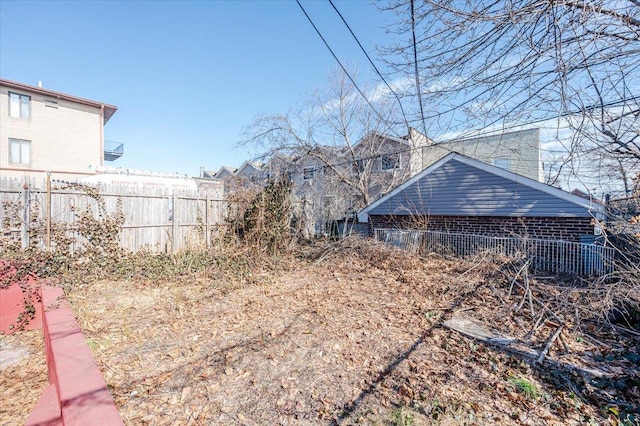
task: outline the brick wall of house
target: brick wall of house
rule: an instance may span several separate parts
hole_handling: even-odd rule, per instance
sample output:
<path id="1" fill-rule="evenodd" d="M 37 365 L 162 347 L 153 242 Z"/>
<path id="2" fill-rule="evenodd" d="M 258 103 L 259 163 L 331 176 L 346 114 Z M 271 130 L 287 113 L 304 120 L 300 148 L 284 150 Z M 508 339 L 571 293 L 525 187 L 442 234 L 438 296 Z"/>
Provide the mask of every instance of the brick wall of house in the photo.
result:
<path id="1" fill-rule="evenodd" d="M 369 224 L 372 229 L 379 228 L 402 228 L 425 229 L 434 231 L 475 234 L 490 236 L 525 236 L 533 238 L 561 240 L 579 242 L 580 235 L 594 235 L 594 228 L 589 217 L 498 217 L 464 216 L 379 216 L 371 215 Z"/>

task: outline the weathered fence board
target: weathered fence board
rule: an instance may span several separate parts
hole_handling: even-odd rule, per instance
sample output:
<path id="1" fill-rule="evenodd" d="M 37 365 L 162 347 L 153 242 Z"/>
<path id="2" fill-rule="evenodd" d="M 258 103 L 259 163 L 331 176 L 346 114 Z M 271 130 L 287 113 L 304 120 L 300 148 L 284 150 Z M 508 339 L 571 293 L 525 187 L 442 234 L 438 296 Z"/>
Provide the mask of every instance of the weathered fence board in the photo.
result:
<path id="1" fill-rule="evenodd" d="M 96 219 L 101 214 L 112 215 L 121 211 L 124 217 L 124 223 L 120 232 L 120 246 L 128 251 L 134 252 L 145 249 L 155 252 L 177 251 L 191 248 L 208 246 L 224 222 L 227 209 L 227 202 L 222 200 L 220 192 L 203 189 L 194 191 L 186 190 L 178 192 L 160 188 L 134 188 L 117 185 L 101 185 L 99 195 L 103 208 L 99 208 L 97 199 L 89 195 L 87 190 L 57 182 L 50 191 L 50 207 L 48 207 L 46 190 L 27 190 L 23 188 L 23 183 L 13 180 L 2 179 L 0 189 L 0 201 L 2 205 L 0 212 L 0 230 L 3 235 L 24 238 L 25 232 L 39 221 L 43 223 L 49 219 L 54 224 L 65 224 L 68 235 L 78 239 L 77 227 L 78 221 L 84 212 L 90 212 Z M 28 221 L 21 216 L 18 225 L 15 215 L 11 213 L 11 207 L 18 208 L 21 215 L 27 213 Z M 43 235 L 40 244 L 44 247 L 47 243 L 47 238 Z M 7 226 L 8 216 L 13 216 L 11 221 L 13 226 Z M 25 196 L 28 204 L 25 210 Z"/>

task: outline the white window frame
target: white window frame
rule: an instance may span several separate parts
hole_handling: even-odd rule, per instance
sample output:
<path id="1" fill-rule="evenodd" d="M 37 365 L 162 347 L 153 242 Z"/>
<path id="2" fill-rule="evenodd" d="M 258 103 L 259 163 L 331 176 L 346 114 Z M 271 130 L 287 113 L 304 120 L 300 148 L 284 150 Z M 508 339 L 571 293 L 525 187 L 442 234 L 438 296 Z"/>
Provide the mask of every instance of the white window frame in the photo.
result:
<path id="1" fill-rule="evenodd" d="M 8 92 L 9 112 L 9 116 L 13 118 L 29 120 L 31 115 L 31 96 L 15 92 Z M 26 100 L 26 108 L 24 106 Z"/>
<path id="2" fill-rule="evenodd" d="M 22 139 L 13 138 L 9 138 L 9 161 L 11 164 L 30 165 L 31 163 L 31 141 Z M 14 151 L 14 146 L 17 146 L 17 151 L 18 152 Z M 18 158 L 14 157 L 17 153 Z"/>

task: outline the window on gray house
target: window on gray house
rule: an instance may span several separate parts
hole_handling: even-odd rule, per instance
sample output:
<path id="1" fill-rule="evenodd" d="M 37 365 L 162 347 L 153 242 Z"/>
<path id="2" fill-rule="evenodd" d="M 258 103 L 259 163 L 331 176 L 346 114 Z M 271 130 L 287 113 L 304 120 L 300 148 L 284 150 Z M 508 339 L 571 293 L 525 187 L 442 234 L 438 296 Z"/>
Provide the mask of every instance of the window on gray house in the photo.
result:
<path id="1" fill-rule="evenodd" d="M 314 177 L 315 173 L 315 169 L 313 168 L 305 168 L 303 171 L 303 178 L 306 180 L 311 179 Z"/>
<path id="2" fill-rule="evenodd" d="M 392 170 L 400 167 L 400 157 L 398 153 L 394 153 L 396 154 L 391 154 L 383 155 L 381 158 L 381 169 L 384 170 Z"/>
<path id="3" fill-rule="evenodd" d="M 31 98 L 30 96 L 12 92 L 9 92 L 9 113 L 10 117 L 17 118 L 26 119 L 26 120 L 30 119 L 30 102 Z"/>
<path id="4" fill-rule="evenodd" d="M 365 168 L 365 166 L 364 161 L 359 159 L 360 160 L 355 160 L 353 164 L 354 172 L 359 173 L 360 173 L 364 172 Z"/>
<path id="5" fill-rule="evenodd" d="M 19 139 L 9 138 L 9 159 L 11 163 L 16 164 L 30 164 L 30 153 L 31 141 Z"/>
<path id="6" fill-rule="evenodd" d="M 494 159 L 493 160 L 493 165 L 499 168 L 505 169 L 506 170 L 510 170 L 510 158 L 506 157 L 499 157 Z"/>

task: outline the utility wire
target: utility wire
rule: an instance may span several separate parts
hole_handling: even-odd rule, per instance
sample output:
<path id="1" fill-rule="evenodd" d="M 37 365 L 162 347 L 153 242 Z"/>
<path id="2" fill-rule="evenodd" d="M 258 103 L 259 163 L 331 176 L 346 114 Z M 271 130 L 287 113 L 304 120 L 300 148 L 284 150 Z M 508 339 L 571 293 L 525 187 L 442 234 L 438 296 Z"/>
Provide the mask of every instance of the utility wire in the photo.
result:
<path id="1" fill-rule="evenodd" d="M 359 87 L 346 69 L 336 55 L 327 42 L 306 11 L 302 5 L 299 0 L 296 0 L 296 2 L 325 45 L 339 65 L 343 71 L 347 76 L 359 93 L 371 108 L 381 121 L 381 123 L 388 123 L 381 115 L 368 99 Z"/>
<path id="2" fill-rule="evenodd" d="M 302 5 L 299 0 L 296 0 L 296 2 L 312 26 L 345 74 L 382 123 L 388 123 L 372 104 L 356 83 L 329 45 Z M 423 129 L 423 133 L 427 138 L 427 132 L 422 98 L 418 64 L 417 59 L 417 41 L 415 31 L 415 7 L 414 0 L 410 0 L 411 10 L 413 46 L 416 86 L 420 109 L 421 119 Z M 527 123 L 519 124 L 515 124 L 508 127 L 503 127 L 502 130 L 524 126 L 574 114 L 593 110 L 599 108 L 619 105 L 623 102 L 640 99 L 637 97 L 632 97 L 602 105 L 585 107 L 578 111 L 568 111 L 546 118 L 538 119 Z M 403 117 L 408 128 L 410 127 L 399 98 L 381 74 L 349 26 L 344 18 L 331 0 L 328 0 L 352 35 L 376 72 L 396 98 L 402 111 Z M 442 144 L 459 138 L 468 139 L 495 134 L 498 130 L 479 133 L 466 133 L 472 135 L 465 138 L 464 133 L 453 139 L 448 141 L 444 141 L 435 145 L 450 152 L 455 152 L 450 148 L 442 146 Z M 359 161 L 365 161 L 375 159 L 384 155 L 393 155 L 420 149 L 424 147 L 412 147 L 398 151 L 389 153 L 377 154 L 370 156 L 357 159 Z M 317 168 L 313 168 L 314 172 L 330 166 L 338 166 L 353 163 L 353 161 L 346 161 L 346 162 L 327 165 Z"/>
<path id="3" fill-rule="evenodd" d="M 413 46 L 414 62 L 415 70 L 416 88 L 418 99 L 423 128 L 423 134 L 426 135 L 427 133 L 422 98 L 417 56 L 417 46 L 415 30 L 415 13 L 414 0 L 411 0 L 410 4 L 411 8 L 411 22 L 413 42 Z"/>
<path id="4" fill-rule="evenodd" d="M 343 16 L 337 8 L 332 0 L 329 0 L 329 2 L 344 24 L 347 28 L 362 51 L 377 74 L 382 80 L 390 91 L 395 97 L 397 101 L 399 106 L 408 131 L 410 127 L 401 101 L 399 97 L 386 80 L 370 57 L 353 31 Z"/>

